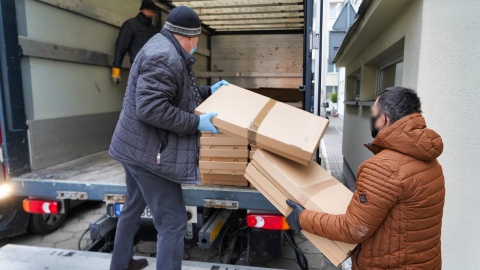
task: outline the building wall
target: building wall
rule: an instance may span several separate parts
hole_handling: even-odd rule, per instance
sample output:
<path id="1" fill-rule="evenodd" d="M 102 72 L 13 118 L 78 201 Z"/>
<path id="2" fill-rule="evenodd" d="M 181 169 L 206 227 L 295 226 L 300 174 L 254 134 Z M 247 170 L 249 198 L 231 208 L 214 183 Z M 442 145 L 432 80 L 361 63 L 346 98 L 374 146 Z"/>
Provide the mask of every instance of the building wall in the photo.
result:
<path id="1" fill-rule="evenodd" d="M 359 52 L 356 57 L 349 60 L 344 60 L 349 63 L 346 68 L 346 87 L 344 96 L 345 100 L 354 100 L 353 96 L 354 80 L 348 79 L 360 71 L 361 77 L 360 101 L 370 101 L 375 99 L 375 95 L 377 74 L 377 66 L 392 56 L 384 53 L 393 47 L 403 47 L 404 55 L 404 67 L 403 86 L 411 87 L 416 89 L 416 77 L 415 70 L 418 70 L 418 56 L 420 48 L 420 42 L 417 40 L 421 30 L 421 13 L 422 7 L 420 1 L 412 1 L 398 16 L 390 21 L 388 28 L 381 32 L 375 40 L 368 41 L 364 49 Z M 344 126 L 343 154 L 354 174 L 363 162 L 373 155 L 362 145 L 372 141 L 370 123 L 370 107 L 366 105 L 349 105 L 345 105 Z M 396 51 L 393 55 L 397 55 Z"/>
<path id="2" fill-rule="evenodd" d="M 457 1 L 453 4 L 447 0 L 423 0 L 423 21 L 419 59 L 417 86 L 422 102 L 423 111 L 428 125 L 442 136 L 445 146 L 444 151 L 439 160 L 443 166 L 446 182 L 446 202 L 442 229 L 443 269 L 478 269 L 480 264 L 480 231 L 477 224 L 480 219 L 480 183 L 477 169 L 480 158 L 480 111 L 478 107 L 480 78 L 480 37 L 478 33 L 480 1 Z"/>
<path id="3" fill-rule="evenodd" d="M 422 107 L 428 126 L 436 131 L 442 136 L 445 146 L 444 151 L 439 160 L 443 167 L 447 188 L 442 233 L 442 245 L 443 269 L 477 269 L 480 262 L 479 251 L 480 232 L 477 225 L 480 214 L 480 197 L 477 193 L 480 189 L 476 168 L 480 155 L 480 141 L 477 137 L 480 132 L 480 111 L 476 103 L 480 98 L 480 76 L 477 71 L 480 67 L 480 37 L 477 33 L 480 20 L 478 13 L 480 2 L 472 1 L 453 2 L 446 0 L 413 0 L 402 8 L 388 8 L 384 5 L 399 5 L 400 1 L 372 1 L 361 26 L 352 37 L 343 54 L 342 63 L 347 66 L 347 76 L 360 71 L 362 79 L 362 91 L 375 86 L 376 67 L 391 51 L 392 46 L 400 47 L 399 42 L 403 45 L 404 57 L 402 85 L 416 89 L 422 101 Z M 343 154 L 353 172 L 358 166 L 371 155 L 361 148 L 361 144 L 372 140 L 370 133 L 368 106 L 346 105 L 345 112 Z M 347 77 L 346 99 L 352 96 L 350 92 L 353 81 Z M 371 93 L 362 93 L 361 99 L 373 97 Z M 385 10 L 395 12 L 396 16 L 386 15 Z"/>

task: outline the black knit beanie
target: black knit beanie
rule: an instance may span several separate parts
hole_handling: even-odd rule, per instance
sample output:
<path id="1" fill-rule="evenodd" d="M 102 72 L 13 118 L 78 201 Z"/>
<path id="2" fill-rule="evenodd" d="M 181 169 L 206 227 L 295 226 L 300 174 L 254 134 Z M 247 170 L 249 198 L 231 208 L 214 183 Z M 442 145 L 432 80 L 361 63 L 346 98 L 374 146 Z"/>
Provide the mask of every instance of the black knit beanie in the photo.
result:
<path id="1" fill-rule="evenodd" d="M 152 10 L 156 10 L 157 8 L 157 7 L 154 3 L 153 1 L 149 0 L 143 0 L 141 5 L 140 10 L 147 9 Z"/>
<path id="2" fill-rule="evenodd" d="M 171 10 L 166 20 L 164 27 L 169 30 L 173 33 L 183 36 L 189 37 L 193 37 L 197 36 L 201 34 L 201 24 L 200 20 L 198 16 L 193 9 L 185 6 L 178 6 Z"/>

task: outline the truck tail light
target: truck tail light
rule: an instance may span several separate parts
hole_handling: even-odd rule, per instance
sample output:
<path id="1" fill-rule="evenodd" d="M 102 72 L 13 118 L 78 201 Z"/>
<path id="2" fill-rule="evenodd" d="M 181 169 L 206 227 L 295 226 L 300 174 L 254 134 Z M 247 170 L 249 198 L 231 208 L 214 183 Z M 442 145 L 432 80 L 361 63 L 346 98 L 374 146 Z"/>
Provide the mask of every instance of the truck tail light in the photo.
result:
<path id="1" fill-rule="evenodd" d="M 284 216 L 283 215 L 265 214 L 248 214 L 247 217 L 247 226 L 251 228 L 256 228 L 268 230 L 289 230 L 290 228 Z"/>
<path id="2" fill-rule="evenodd" d="M 24 211 L 28 213 L 39 214 L 59 214 L 60 210 L 60 206 L 58 202 L 54 201 L 49 201 L 30 199 L 24 199 L 23 203 L 23 207 Z"/>

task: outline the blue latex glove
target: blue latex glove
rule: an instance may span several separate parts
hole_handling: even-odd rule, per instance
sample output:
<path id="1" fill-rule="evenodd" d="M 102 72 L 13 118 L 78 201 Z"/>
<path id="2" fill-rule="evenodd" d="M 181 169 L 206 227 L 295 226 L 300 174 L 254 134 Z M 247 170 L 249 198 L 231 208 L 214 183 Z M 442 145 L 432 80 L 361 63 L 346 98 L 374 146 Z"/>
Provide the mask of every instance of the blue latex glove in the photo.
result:
<path id="1" fill-rule="evenodd" d="M 211 123 L 211 118 L 212 118 L 218 115 L 214 112 L 210 112 L 199 116 L 200 118 L 199 124 L 197 129 L 201 131 L 211 132 L 214 133 L 218 134 L 219 132 L 215 126 Z"/>
<path id="2" fill-rule="evenodd" d="M 286 203 L 294 210 L 287 216 L 286 220 L 292 230 L 298 232 L 302 230 L 299 219 L 301 213 L 305 208 L 291 200 L 287 199 Z"/>
<path id="3" fill-rule="evenodd" d="M 211 93 L 214 94 L 221 86 L 225 85 L 229 85 L 228 81 L 222 80 L 218 82 L 212 86 L 211 87 Z"/>

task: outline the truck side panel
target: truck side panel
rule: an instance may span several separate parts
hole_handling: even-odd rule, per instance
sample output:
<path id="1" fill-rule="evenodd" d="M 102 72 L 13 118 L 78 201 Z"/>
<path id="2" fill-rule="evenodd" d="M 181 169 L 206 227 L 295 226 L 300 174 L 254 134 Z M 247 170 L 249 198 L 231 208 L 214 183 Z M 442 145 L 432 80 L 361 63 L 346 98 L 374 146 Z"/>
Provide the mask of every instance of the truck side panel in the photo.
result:
<path id="1" fill-rule="evenodd" d="M 119 28 L 126 19 L 136 16 L 140 5 L 139 1 L 125 0 L 114 0 L 102 1 L 88 0 L 77 2 L 62 0 L 15 0 L 19 34 L 25 42 L 42 43 L 49 50 L 50 54 L 37 50 L 32 45 L 25 49 L 21 62 L 27 120 L 29 124 L 29 134 L 31 165 L 33 170 L 38 170 L 67 161 L 106 150 L 109 144 L 121 106 L 128 77 L 128 70 L 122 69 L 122 83 L 118 85 L 113 84 L 110 77 L 110 65 Z M 209 67 L 209 37 L 203 33 L 198 44 L 200 53 L 195 55 L 198 60 L 193 69 L 202 76 Z M 159 25 L 163 25 L 168 13 L 162 10 L 158 12 Z M 93 59 L 82 59 L 91 54 L 97 54 L 108 60 L 103 62 Z M 207 78 L 199 78 L 199 84 L 207 84 Z M 129 66 L 128 55 L 124 61 L 124 68 Z"/>

